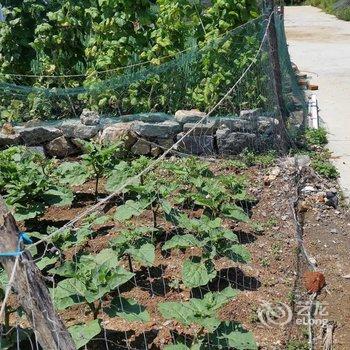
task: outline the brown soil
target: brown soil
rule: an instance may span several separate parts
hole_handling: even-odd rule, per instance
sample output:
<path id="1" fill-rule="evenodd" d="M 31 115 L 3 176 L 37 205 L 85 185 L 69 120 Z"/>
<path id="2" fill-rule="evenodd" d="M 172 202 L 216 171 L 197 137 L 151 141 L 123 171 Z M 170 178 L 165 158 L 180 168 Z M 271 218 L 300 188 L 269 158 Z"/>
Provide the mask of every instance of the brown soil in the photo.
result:
<path id="1" fill-rule="evenodd" d="M 220 319 L 241 322 L 245 328 L 252 331 L 260 349 L 283 350 L 293 341 L 297 340 L 306 345 L 305 327 L 297 324 L 294 317 L 291 322 L 284 324 L 277 319 L 276 324 L 263 324 L 257 315 L 265 301 L 272 304 L 285 303 L 296 313 L 296 301 L 308 300 L 307 290 L 303 285 L 302 277 L 307 267 L 297 250 L 296 229 L 291 202 L 296 192 L 294 168 L 282 163 L 278 166 L 279 173 L 276 177 L 276 169 L 262 169 L 254 167 L 239 173 L 247 177 L 249 184 L 249 192 L 259 200 L 250 210 L 252 220 L 260 226 L 225 220 L 224 224 L 236 232 L 241 243 L 245 245 L 252 255 L 252 262 L 248 264 L 231 263 L 223 257 L 214 264 L 219 273 L 217 278 L 205 288 L 201 290 L 188 290 L 181 283 L 176 287 L 170 283 L 181 279 L 181 266 L 186 257 L 201 254 L 200 250 L 174 251 L 169 255 L 162 254 L 158 248 L 154 267 L 148 268 L 135 265 L 136 281 L 131 281 L 104 299 L 103 305 L 106 309 L 117 292 L 127 298 L 131 298 L 146 307 L 151 316 L 151 320 L 145 324 L 128 322 L 119 318 L 111 318 L 102 310 L 99 316 L 106 331 L 88 347 L 94 349 L 107 349 L 105 338 L 107 336 L 110 349 L 121 349 L 126 346 L 136 349 L 150 349 L 159 350 L 172 340 L 173 332 L 191 337 L 197 331 L 196 327 L 186 327 L 175 321 L 168 321 L 162 318 L 157 309 L 158 303 L 166 301 L 187 301 L 192 297 L 197 297 L 209 290 L 214 291 L 230 286 L 239 290 L 238 296 L 227 304 L 220 312 Z M 308 205 L 306 211 L 305 242 L 326 276 L 327 288 L 332 294 L 322 293 L 322 297 L 333 302 L 328 308 L 331 316 L 338 322 L 338 331 L 343 330 L 336 337 L 337 344 L 342 345 L 349 341 L 345 331 L 346 324 L 345 303 L 350 301 L 350 291 L 341 275 L 350 274 L 349 260 L 345 262 L 346 254 L 349 250 L 349 241 L 344 245 L 346 235 L 331 235 L 322 221 L 315 221 L 316 209 L 310 210 Z M 94 199 L 88 196 L 93 193 L 93 182 L 80 189 L 79 201 L 71 208 L 49 209 L 41 221 L 59 226 L 69 220 L 86 207 L 94 204 Z M 111 221 L 94 229 L 104 233 L 92 239 L 79 249 L 95 253 L 107 247 L 111 238 L 117 236 L 121 226 Z M 80 305 L 61 312 L 62 317 L 68 326 L 92 320 L 92 316 L 87 306 Z M 333 209 L 324 209 L 326 204 L 318 203 L 327 214 L 327 222 L 334 222 L 342 216 Z M 221 163 L 212 163 L 212 169 L 218 174 L 239 172 L 235 169 L 222 169 Z M 136 220 L 138 225 L 151 224 L 152 212 L 146 212 Z M 115 210 L 112 206 L 106 209 L 109 215 Z M 338 228 L 342 233 L 347 226 L 344 222 L 344 226 Z M 202 212 L 194 212 L 193 216 L 200 216 Z M 329 270 L 329 262 L 336 266 Z M 308 230 L 309 220 L 312 229 Z M 334 259 L 337 251 L 338 260 Z M 339 260 L 339 253 L 344 260 Z M 73 254 L 78 251 L 75 246 Z M 128 268 L 126 260 L 123 265 Z"/>
<path id="2" fill-rule="evenodd" d="M 350 339 L 350 263 L 349 255 L 350 249 L 350 213 L 348 208 L 344 207 L 339 207 L 335 209 L 320 202 L 320 196 L 314 195 L 308 195 L 305 200 L 308 204 L 308 209 L 304 215 L 304 239 L 305 245 L 309 253 L 315 260 L 317 265 L 317 269 L 325 275 L 326 285 L 318 299 L 324 307 L 325 315 L 321 317 L 336 325 L 334 336 L 334 349 L 345 350 L 349 349 Z M 321 190 L 331 186 L 324 183 L 320 185 L 319 179 L 314 179 L 316 180 L 312 185 L 318 184 Z M 315 327 L 315 333 L 318 337 L 322 327 Z M 317 345 L 317 349 L 322 349 L 320 340 L 318 338 Z"/>

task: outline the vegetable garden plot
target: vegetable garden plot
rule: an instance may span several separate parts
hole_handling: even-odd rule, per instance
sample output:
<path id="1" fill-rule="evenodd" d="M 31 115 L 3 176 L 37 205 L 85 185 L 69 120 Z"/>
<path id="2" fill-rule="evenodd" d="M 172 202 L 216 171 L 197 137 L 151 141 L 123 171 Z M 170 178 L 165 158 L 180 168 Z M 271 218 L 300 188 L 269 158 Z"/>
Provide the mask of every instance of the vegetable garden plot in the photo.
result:
<path id="1" fill-rule="evenodd" d="M 90 84 L 66 86 L 26 86 L 6 77 L 2 80 L 3 96 L 19 96 L 22 121 L 32 112 L 32 101 L 42 111 L 59 118 L 81 107 L 81 101 L 97 104 L 108 114 L 112 108 L 116 116 L 130 112 L 175 110 L 196 105 L 210 112 L 184 127 L 183 136 L 178 134 L 177 125 L 164 154 L 154 161 L 146 157 L 134 158 L 119 144 L 101 146 L 95 142 L 78 142 L 85 153 L 81 158 L 62 163 L 55 160 L 48 160 L 39 153 L 20 147 L 9 148 L 1 153 L 0 165 L 3 169 L 0 176 L 1 192 L 25 231 L 34 242 L 28 246 L 44 275 L 53 300 L 70 331 L 77 347 L 127 349 L 206 349 L 211 348 L 256 349 L 257 345 L 245 319 L 241 320 L 232 303 L 244 292 L 259 290 L 261 283 L 249 267 L 256 260 L 248 246 L 250 235 L 236 230 L 239 224 L 246 225 L 246 229 L 261 230 L 250 221 L 256 201 L 254 186 L 238 174 L 255 156 L 249 152 L 242 156 L 246 163 L 211 163 L 193 158 L 164 160 L 186 136 L 194 137 L 189 149 L 197 145 L 198 137 L 205 139 L 208 125 L 197 127 L 215 113 L 228 115 L 227 125 L 221 129 L 221 136 L 246 147 L 254 137 L 252 127 L 265 140 L 282 139 L 286 131 L 281 106 L 276 106 L 276 92 L 270 77 L 272 70 L 267 42 L 269 25 L 275 13 L 271 13 L 268 19 L 262 17 L 194 48 L 195 54 L 181 52 L 174 59 L 150 64 L 146 72 L 141 68 Z M 6 307 L 6 324 L 3 330 L 1 347 L 9 347 L 24 337 L 24 346 L 33 347 L 34 339 L 15 302 L 11 301 Z M 283 81 L 285 103 L 290 102 L 290 111 L 302 111 L 303 106 L 294 101 L 289 81 Z M 70 140 L 79 137 L 69 127 L 52 133 Z M 218 155 L 218 135 L 210 135 L 211 155 Z M 272 122 L 280 127 L 268 134 L 264 133 L 264 124 Z M 97 133 L 100 128 L 79 123 L 79 128 Z M 45 135 L 44 142 L 54 141 L 52 135 Z M 122 95 L 110 98 L 108 90 Z M 24 128 L 19 133 L 19 139 L 29 131 Z M 217 77 L 211 73 L 219 67 L 221 72 Z M 69 104 L 60 106 L 65 96 Z M 86 187 L 93 186 L 93 191 L 85 192 Z M 196 79 L 190 78 L 189 72 L 193 72 Z M 214 88 L 211 78 L 218 81 Z M 200 59 L 186 60 L 197 55 Z M 258 107 L 262 109 L 243 110 Z"/>
<path id="2" fill-rule="evenodd" d="M 233 174 L 245 164 L 241 162 L 207 163 L 193 158 L 163 161 L 158 168 L 127 187 L 122 195 L 100 213 L 91 215 L 80 222 L 76 229 L 68 229 L 54 235 L 46 242 L 30 249 L 47 279 L 55 305 L 72 333 L 78 347 L 88 344 L 88 348 L 130 348 L 145 349 L 149 347 L 156 349 L 186 347 L 255 349 L 256 344 L 252 335 L 228 312 L 240 296 L 240 291 L 258 289 L 261 283 L 244 271 L 253 258 L 246 240 L 252 235 L 235 231 L 239 222 L 249 227 L 256 228 L 249 218 L 251 206 L 257 202 L 252 193 L 254 188 L 244 176 Z M 40 212 L 32 210 L 36 197 L 32 194 L 33 203 L 26 208 L 28 215 L 22 226 L 33 240 L 43 239 L 71 218 L 71 209 L 79 213 L 95 201 L 96 169 L 83 156 L 83 161 L 65 162 L 60 165 L 20 148 L 13 148 L 2 153 L 1 167 L 11 166 L 12 176 L 1 189 L 6 198 L 18 180 L 24 161 L 26 168 L 36 171 L 35 177 L 43 176 L 49 184 L 54 183 L 73 198 L 71 207 L 60 201 Z M 150 160 L 143 157 L 136 159 L 122 159 L 109 156 L 103 165 L 97 193 L 102 198 L 128 177 L 146 167 Z M 13 302 L 9 308 L 8 329 L 17 324 L 21 328 L 13 329 L 2 341 L 9 341 L 17 332 L 25 337 L 23 329 L 28 326 Z M 23 216 L 23 204 L 20 208 Z"/>

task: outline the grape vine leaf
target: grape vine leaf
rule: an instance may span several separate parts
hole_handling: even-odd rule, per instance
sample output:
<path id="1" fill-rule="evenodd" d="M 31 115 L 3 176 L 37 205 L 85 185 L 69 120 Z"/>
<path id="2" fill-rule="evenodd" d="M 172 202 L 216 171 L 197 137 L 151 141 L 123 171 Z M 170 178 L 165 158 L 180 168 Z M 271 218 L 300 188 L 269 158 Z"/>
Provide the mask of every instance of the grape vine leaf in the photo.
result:
<path id="1" fill-rule="evenodd" d="M 70 189 L 61 187 L 57 187 L 50 189 L 44 194 L 43 198 L 45 202 L 46 203 L 51 205 L 60 206 L 68 206 L 72 204 L 74 197 L 73 193 Z"/>
<path id="2" fill-rule="evenodd" d="M 44 212 L 45 207 L 43 203 L 34 203 L 26 206 L 20 205 L 15 205 L 14 208 L 14 214 L 13 214 L 16 221 L 24 221 L 30 219 L 32 219 L 40 215 Z"/>

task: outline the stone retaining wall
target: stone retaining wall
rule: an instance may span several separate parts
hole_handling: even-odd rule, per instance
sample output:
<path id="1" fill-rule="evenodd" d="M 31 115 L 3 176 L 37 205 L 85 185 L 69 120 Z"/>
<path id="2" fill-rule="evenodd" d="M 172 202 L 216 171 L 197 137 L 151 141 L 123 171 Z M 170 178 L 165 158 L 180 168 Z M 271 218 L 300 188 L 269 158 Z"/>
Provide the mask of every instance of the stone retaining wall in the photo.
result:
<path id="1" fill-rule="evenodd" d="M 207 118 L 195 127 L 191 133 L 185 136 L 206 114 L 197 110 L 179 111 L 173 116 L 160 113 L 154 113 L 124 116 L 113 118 L 101 118 L 96 112 L 84 110 L 79 119 L 72 119 L 61 121 L 34 123 L 20 126 L 4 128 L 0 134 L 0 148 L 5 148 L 14 145 L 41 146 L 47 156 L 61 158 L 81 153 L 77 139 L 96 139 L 105 143 L 122 140 L 126 148 L 136 155 L 150 155 L 157 156 L 170 147 L 177 141 L 181 140 L 176 149 L 180 152 L 199 155 L 231 155 L 240 153 L 245 148 L 257 150 L 269 148 L 275 139 L 278 120 L 270 117 L 264 116 L 259 109 L 241 111 L 240 116 L 217 118 Z"/>

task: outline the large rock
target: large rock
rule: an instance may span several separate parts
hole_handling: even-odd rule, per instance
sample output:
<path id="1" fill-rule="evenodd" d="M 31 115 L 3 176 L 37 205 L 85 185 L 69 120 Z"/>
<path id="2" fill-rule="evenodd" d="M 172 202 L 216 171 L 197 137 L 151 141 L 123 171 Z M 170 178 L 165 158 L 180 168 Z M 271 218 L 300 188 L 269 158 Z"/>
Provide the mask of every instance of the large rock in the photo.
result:
<path id="1" fill-rule="evenodd" d="M 13 146 L 18 145 L 21 143 L 21 139 L 19 135 L 20 134 L 5 134 L 0 132 L 0 148 L 3 148 L 9 146 Z"/>
<path id="2" fill-rule="evenodd" d="M 30 146 L 38 146 L 50 141 L 58 137 L 62 136 L 62 131 L 57 128 L 49 127 L 45 127 L 37 126 L 39 127 L 35 127 L 23 128 L 19 129 L 19 135 L 20 137 L 23 141 L 25 145 Z"/>
<path id="3" fill-rule="evenodd" d="M 258 127 L 256 120 L 252 120 L 234 117 L 223 117 L 218 121 L 220 128 L 227 128 L 234 132 L 240 131 L 241 132 L 256 132 Z"/>
<path id="4" fill-rule="evenodd" d="M 101 143 L 106 144 L 122 141 L 126 149 L 130 149 L 136 142 L 138 138 L 132 129 L 133 123 L 132 122 L 128 123 L 120 123 L 109 126 L 104 129 L 100 137 Z"/>
<path id="5" fill-rule="evenodd" d="M 188 123 L 184 124 L 183 128 L 183 132 L 186 133 L 192 130 L 190 133 L 192 135 L 214 135 L 217 129 L 217 123 L 213 121 L 210 122 L 206 123 L 197 123 L 199 124 L 193 123 Z"/>
<path id="6" fill-rule="evenodd" d="M 68 138 L 89 139 L 95 136 L 96 136 L 100 129 L 99 125 L 90 126 L 82 124 L 79 120 L 67 120 L 69 121 L 64 121 L 59 128 L 60 128 L 63 133 L 64 136 Z"/>
<path id="7" fill-rule="evenodd" d="M 51 141 L 44 146 L 45 154 L 51 157 L 64 158 L 68 156 L 73 155 L 79 153 L 79 151 L 77 147 L 68 139 L 63 136 L 61 136 Z"/>
<path id="8" fill-rule="evenodd" d="M 215 153 L 214 142 L 214 136 L 206 135 L 197 135 L 199 136 L 192 135 L 186 135 L 183 140 L 180 141 L 176 148 L 180 152 L 189 154 L 204 155 L 211 155 Z M 184 135 L 184 133 L 181 133 L 177 135 L 178 142 Z"/>
<path id="9" fill-rule="evenodd" d="M 150 143 L 145 140 L 141 139 L 140 139 L 132 146 L 131 151 L 132 153 L 136 155 L 146 155 L 150 154 L 151 150 L 151 146 Z"/>
<path id="10" fill-rule="evenodd" d="M 252 119 L 257 118 L 260 114 L 261 116 L 261 109 L 259 108 L 254 108 L 256 109 L 244 110 L 240 111 L 240 118 L 248 119 Z"/>
<path id="11" fill-rule="evenodd" d="M 161 139 L 157 140 L 157 144 L 159 144 L 159 145 L 163 150 L 167 150 L 168 149 L 174 145 L 174 138 L 169 138 L 167 139 Z"/>
<path id="12" fill-rule="evenodd" d="M 181 124 L 191 123 L 195 123 L 202 119 L 206 116 L 206 113 L 200 111 L 196 109 L 191 109 L 193 110 L 178 110 L 175 114 L 175 120 Z"/>
<path id="13" fill-rule="evenodd" d="M 217 143 L 219 151 L 219 154 L 230 155 L 235 155 L 240 153 L 246 148 L 250 149 L 254 149 L 256 144 L 256 140 L 257 138 L 255 134 L 250 133 L 236 132 L 232 132 L 227 128 L 223 128 L 218 130 L 216 134 L 217 138 Z"/>
<path id="14" fill-rule="evenodd" d="M 271 134 L 276 131 L 276 128 L 279 123 L 277 119 L 268 117 L 259 117 L 257 121 L 258 131 L 260 133 L 264 133 Z"/>
<path id="15" fill-rule="evenodd" d="M 85 108 L 80 116 L 80 122 L 84 125 L 91 126 L 95 126 L 100 124 L 100 117 L 98 113 L 99 112 L 89 110 Z"/>
<path id="16" fill-rule="evenodd" d="M 133 124 L 132 130 L 136 133 L 142 137 L 149 138 L 168 138 L 176 134 L 182 130 L 182 129 L 179 123 L 172 121 L 167 121 L 159 123 L 147 123 L 140 121 Z"/>

